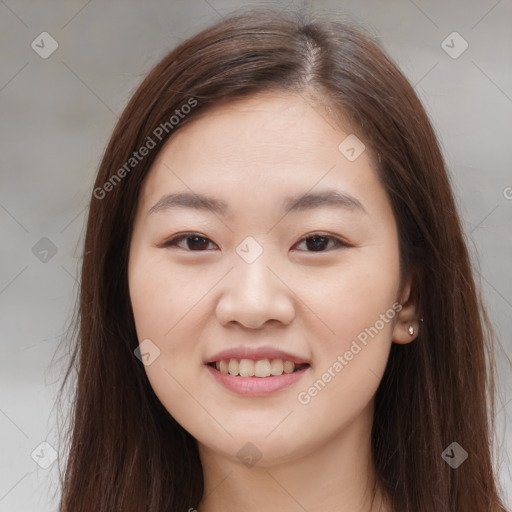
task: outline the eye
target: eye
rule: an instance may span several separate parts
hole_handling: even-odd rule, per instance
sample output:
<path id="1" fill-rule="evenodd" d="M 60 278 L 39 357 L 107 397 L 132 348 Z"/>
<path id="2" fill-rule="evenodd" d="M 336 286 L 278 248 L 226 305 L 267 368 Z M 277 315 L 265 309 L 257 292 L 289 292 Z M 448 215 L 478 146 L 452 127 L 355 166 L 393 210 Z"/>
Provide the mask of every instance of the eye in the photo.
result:
<path id="1" fill-rule="evenodd" d="M 333 247 L 337 248 L 344 247 L 350 247 L 350 245 L 334 236 L 327 235 L 320 233 L 314 233 L 302 239 L 300 243 L 306 242 L 306 246 L 309 250 L 305 252 L 326 252 L 324 249 L 329 242 L 333 242 Z"/>
<path id="2" fill-rule="evenodd" d="M 208 238 L 196 233 L 186 233 L 177 236 L 163 243 L 161 247 L 167 247 L 176 246 L 180 247 L 184 249 L 188 249 L 194 252 L 204 251 L 208 245 Z M 184 239 L 187 247 L 180 246 L 179 243 Z"/>
<path id="3" fill-rule="evenodd" d="M 161 247 L 170 247 L 177 246 L 193 252 L 199 252 L 207 250 L 208 245 L 211 240 L 197 233 L 184 233 L 173 238 L 163 243 Z M 326 252 L 325 248 L 332 242 L 331 248 L 350 247 L 350 245 L 334 236 L 322 234 L 323 233 L 314 233 L 300 240 L 300 244 L 306 242 L 307 252 Z M 186 247 L 179 245 L 182 241 L 185 241 Z"/>

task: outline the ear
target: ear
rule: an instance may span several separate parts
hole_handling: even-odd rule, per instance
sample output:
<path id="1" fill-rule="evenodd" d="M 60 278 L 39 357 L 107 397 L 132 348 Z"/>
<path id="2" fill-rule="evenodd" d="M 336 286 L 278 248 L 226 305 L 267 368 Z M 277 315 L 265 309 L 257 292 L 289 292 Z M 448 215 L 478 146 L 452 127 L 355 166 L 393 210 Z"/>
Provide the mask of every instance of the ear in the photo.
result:
<path id="1" fill-rule="evenodd" d="M 418 335 L 421 324 L 419 317 L 418 307 L 415 299 L 417 295 L 412 292 L 413 282 L 413 274 L 411 273 L 408 277 L 402 291 L 401 295 L 398 299 L 400 304 L 402 305 L 402 309 L 398 312 L 397 319 L 392 332 L 392 341 L 401 344 L 405 344 L 414 340 Z M 412 336 L 409 331 L 410 326 L 413 330 Z"/>

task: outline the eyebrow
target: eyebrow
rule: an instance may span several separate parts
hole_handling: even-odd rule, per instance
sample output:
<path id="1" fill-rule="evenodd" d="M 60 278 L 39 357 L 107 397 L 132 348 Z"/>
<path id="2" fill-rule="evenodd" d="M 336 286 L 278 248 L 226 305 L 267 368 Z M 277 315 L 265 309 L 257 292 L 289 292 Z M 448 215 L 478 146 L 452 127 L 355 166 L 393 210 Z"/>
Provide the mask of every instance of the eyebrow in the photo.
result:
<path id="1" fill-rule="evenodd" d="M 332 189 L 319 192 L 312 192 L 285 198 L 283 205 L 283 214 L 305 211 L 326 207 L 333 208 L 340 208 L 368 214 L 361 202 L 356 198 L 347 193 Z M 210 211 L 224 217 L 231 217 L 228 204 L 226 201 L 197 193 L 182 192 L 164 195 L 148 212 L 147 215 L 172 209 L 181 208 L 186 208 L 204 211 Z"/>

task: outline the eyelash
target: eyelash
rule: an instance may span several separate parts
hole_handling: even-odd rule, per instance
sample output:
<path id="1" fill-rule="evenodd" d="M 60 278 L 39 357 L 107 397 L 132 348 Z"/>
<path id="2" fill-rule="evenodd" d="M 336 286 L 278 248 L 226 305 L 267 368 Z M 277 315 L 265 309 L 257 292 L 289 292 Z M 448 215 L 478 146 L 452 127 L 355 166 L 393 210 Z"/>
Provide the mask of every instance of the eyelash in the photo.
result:
<path id="1" fill-rule="evenodd" d="M 312 253 L 319 252 L 328 252 L 334 248 L 348 248 L 352 246 L 338 238 L 331 235 L 325 235 L 321 233 L 313 233 L 305 237 L 300 240 L 299 243 L 312 238 L 320 238 L 327 239 L 334 242 L 334 247 L 328 250 L 320 251 L 303 251 Z M 194 237 L 212 241 L 209 238 L 199 234 L 199 233 L 190 232 L 179 235 L 163 243 L 161 246 L 167 248 L 175 246 L 180 242 L 188 238 L 192 238 Z M 188 249 L 183 249 L 189 252 L 206 252 L 206 250 L 199 250 L 195 251 Z"/>

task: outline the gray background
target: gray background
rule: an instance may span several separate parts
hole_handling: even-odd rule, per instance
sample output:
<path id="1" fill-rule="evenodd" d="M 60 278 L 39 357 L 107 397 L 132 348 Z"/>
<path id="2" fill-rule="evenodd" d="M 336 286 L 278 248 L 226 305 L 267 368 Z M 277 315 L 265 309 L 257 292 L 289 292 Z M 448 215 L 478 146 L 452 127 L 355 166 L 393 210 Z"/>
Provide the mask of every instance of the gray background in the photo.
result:
<path id="1" fill-rule="evenodd" d="M 38 446 L 45 440 L 58 451 L 54 402 L 63 361 L 51 362 L 65 331 L 74 305 L 85 215 L 95 173 L 115 121 L 139 81 L 162 56 L 184 39 L 237 8 L 264 3 L 229 0 L 124 1 L 46 1 L 0 0 L 0 173 L 0 223 L 2 244 L 0 267 L 0 452 L 0 512 L 56 510 L 57 502 L 51 498 L 57 482 L 57 462 L 45 470 L 34 460 L 49 460 L 51 449 Z M 482 291 L 502 346 L 497 348 L 499 395 L 496 435 L 501 458 L 497 466 L 508 504 L 512 502 L 511 428 L 506 419 L 512 415 L 512 381 L 507 359 L 512 355 L 512 277 L 510 272 L 512 195 L 511 151 L 512 99 L 512 4 L 510 0 L 452 1 L 401 0 L 341 1 L 276 2 L 282 9 L 306 6 L 318 10 L 341 12 L 376 34 L 413 84 L 427 109 L 441 140 Z M 45 30 L 59 43 L 55 53 L 43 60 L 30 45 Z M 455 30 L 469 43 L 468 49 L 457 58 L 450 57 L 440 44 Z M 454 41 L 454 51 L 461 48 L 461 40 Z M 40 251 L 54 246 L 55 254 Z"/>

